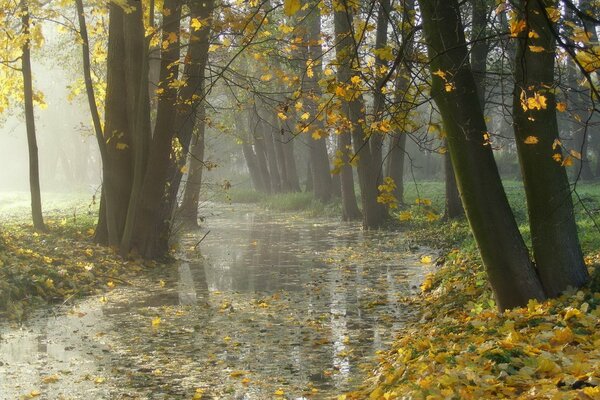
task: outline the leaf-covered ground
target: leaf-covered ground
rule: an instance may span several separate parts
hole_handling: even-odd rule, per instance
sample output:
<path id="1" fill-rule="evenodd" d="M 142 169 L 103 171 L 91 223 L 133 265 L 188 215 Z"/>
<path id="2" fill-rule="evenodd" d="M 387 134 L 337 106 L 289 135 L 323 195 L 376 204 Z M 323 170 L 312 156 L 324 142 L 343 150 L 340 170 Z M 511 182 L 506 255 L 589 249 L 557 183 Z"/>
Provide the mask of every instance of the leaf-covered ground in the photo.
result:
<path id="1" fill-rule="evenodd" d="M 403 329 L 389 350 L 380 354 L 380 364 L 361 391 L 340 395 L 338 399 L 484 399 L 509 398 L 532 399 L 600 399 L 600 248 L 599 233 L 594 227 L 593 218 L 597 219 L 600 199 L 595 186 L 588 186 L 583 201 L 587 203 L 586 209 L 578 205 L 578 220 L 583 248 L 587 255 L 585 260 L 593 279 L 587 287 L 565 293 L 562 297 L 539 303 L 533 300 L 525 307 L 498 313 L 472 239 L 464 222 L 431 222 L 427 216 L 432 209 L 416 205 L 401 212 L 410 213 L 410 218 L 402 223 L 410 240 L 449 249 L 445 256 L 436 260 L 437 269 L 426 276 L 419 295 L 404 300 L 423 312 L 419 322 Z M 513 205 L 524 236 L 528 238 L 523 198 L 514 190 Z"/>
<path id="2" fill-rule="evenodd" d="M 3 222 L 0 228 L 0 317 L 20 321 L 33 306 L 49 303 L 62 303 L 86 295 L 100 293 L 109 289 L 116 283 L 123 284 L 145 267 L 141 261 L 132 261 L 124 260 L 107 247 L 94 244 L 93 239 L 95 220 L 95 205 L 92 210 L 81 196 L 60 196 L 47 213 L 46 223 L 48 232 L 36 232 L 29 221 L 28 211 L 22 203 L 25 196 L 17 194 L 10 196 L 2 194 L 1 199 L 4 203 L 1 212 Z"/>

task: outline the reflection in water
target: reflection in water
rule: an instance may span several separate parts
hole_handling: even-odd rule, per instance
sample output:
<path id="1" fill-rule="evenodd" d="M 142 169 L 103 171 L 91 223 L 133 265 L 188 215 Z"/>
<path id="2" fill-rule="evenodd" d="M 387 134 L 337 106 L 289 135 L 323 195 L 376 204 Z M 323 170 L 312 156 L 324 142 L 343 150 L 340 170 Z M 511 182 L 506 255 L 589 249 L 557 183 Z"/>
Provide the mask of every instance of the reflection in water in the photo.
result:
<path id="1" fill-rule="evenodd" d="M 0 331 L 0 398 L 13 398 L 34 389 L 53 394 L 47 398 L 57 398 L 63 392 L 70 398 L 87 398 L 86 393 L 95 393 L 93 398 L 188 398 L 198 387 L 206 391 L 203 398 L 260 399 L 271 398 L 275 389 L 282 388 L 290 399 L 310 395 L 325 398 L 337 392 L 351 389 L 363 380 L 364 372 L 358 367 L 388 343 L 413 311 L 398 298 L 409 293 L 411 282 L 421 278 L 422 270 L 415 255 L 406 254 L 399 246 L 395 232 L 362 232 L 358 227 L 332 220 L 304 220 L 285 214 L 277 215 L 243 210 L 225 211 L 209 219 L 202 232 L 189 232 L 180 238 L 183 249 L 192 249 L 207 228 L 211 231 L 198 250 L 181 253 L 183 260 L 171 268 L 165 268 L 129 287 L 121 287 L 108 294 L 108 303 L 103 303 L 94 298 L 83 301 L 67 313 L 39 318 L 26 330 L 4 329 Z M 44 383 L 44 378 L 55 371 L 66 384 Z M 110 375 L 103 384 L 94 383 L 94 377 Z M 150 320 L 161 315 L 161 325 L 152 327 Z"/>

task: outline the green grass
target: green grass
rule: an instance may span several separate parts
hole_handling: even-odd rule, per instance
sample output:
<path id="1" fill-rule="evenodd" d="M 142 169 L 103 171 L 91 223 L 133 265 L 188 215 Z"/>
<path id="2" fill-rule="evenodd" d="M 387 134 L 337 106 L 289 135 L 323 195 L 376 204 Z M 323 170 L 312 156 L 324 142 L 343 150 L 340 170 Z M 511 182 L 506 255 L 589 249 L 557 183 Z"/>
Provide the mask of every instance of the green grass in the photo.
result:
<path id="1" fill-rule="evenodd" d="M 405 202 L 413 217 L 411 221 L 400 223 L 406 228 L 412 229 L 423 234 L 427 231 L 434 236 L 431 240 L 431 244 L 442 243 L 445 247 L 460 244 L 461 248 L 475 249 L 475 244 L 469 232 L 466 221 L 451 222 L 439 221 L 427 223 L 423 206 L 416 206 L 415 202 L 417 198 L 432 200 L 431 210 L 438 215 L 442 215 L 444 210 L 445 191 L 444 182 L 436 181 L 427 181 L 416 184 L 408 182 L 405 188 Z M 581 245 L 584 253 L 588 253 L 600 250 L 600 229 L 595 225 L 600 223 L 600 183 L 579 183 L 576 187 L 577 193 L 573 197 L 574 206 L 578 225 Z M 531 237 L 528 223 L 526 199 L 522 183 L 514 180 L 505 180 L 503 184 L 510 204 L 521 232 L 526 242 L 530 246 Z"/>

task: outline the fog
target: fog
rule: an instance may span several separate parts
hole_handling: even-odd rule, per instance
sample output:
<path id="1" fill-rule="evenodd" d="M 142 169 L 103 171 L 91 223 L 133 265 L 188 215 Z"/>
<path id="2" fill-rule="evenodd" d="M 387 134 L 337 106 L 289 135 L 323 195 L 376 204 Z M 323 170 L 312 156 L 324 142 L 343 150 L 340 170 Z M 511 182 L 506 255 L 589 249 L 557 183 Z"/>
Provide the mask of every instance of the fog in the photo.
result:
<path id="1" fill-rule="evenodd" d="M 47 41 L 45 53 L 33 52 L 32 65 L 34 77 L 34 90 L 42 92 L 46 103 L 46 107 L 35 106 L 35 120 L 39 154 L 41 187 L 43 192 L 63 192 L 68 191 L 95 192 L 101 181 L 99 157 L 96 141 L 93 133 L 90 115 L 86 100 L 81 94 L 70 99 L 71 86 L 81 79 L 80 76 L 73 77 L 73 68 L 66 69 L 60 66 L 60 62 L 67 64 L 71 61 L 63 59 L 65 54 L 46 50 L 57 47 L 59 43 L 52 43 L 53 37 L 57 37 L 50 26 L 44 32 Z M 0 170 L 0 191 L 27 191 L 29 187 L 28 155 L 25 122 L 22 104 L 15 104 L 0 116 L 0 157 L 3 166 Z M 61 59 L 57 59 L 53 54 L 60 54 Z"/>

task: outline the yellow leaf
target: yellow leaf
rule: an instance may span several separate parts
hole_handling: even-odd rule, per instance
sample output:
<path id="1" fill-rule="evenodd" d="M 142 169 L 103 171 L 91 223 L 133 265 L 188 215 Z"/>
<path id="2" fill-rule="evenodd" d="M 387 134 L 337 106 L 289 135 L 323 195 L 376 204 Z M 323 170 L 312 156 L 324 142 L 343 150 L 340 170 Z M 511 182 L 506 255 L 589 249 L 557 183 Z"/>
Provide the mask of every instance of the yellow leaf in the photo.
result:
<path id="1" fill-rule="evenodd" d="M 194 396 L 191 398 L 194 400 L 198 400 L 202 399 L 204 391 L 204 389 L 198 388 L 195 391 Z"/>
<path id="2" fill-rule="evenodd" d="M 567 108 L 567 104 L 563 102 L 558 102 L 556 105 L 556 109 L 560 112 L 565 112 Z"/>
<path id="3" fill-rule="evenodd" d="M 574 164 L 573 159 L 571 156 L 568 156 L 563 160 L 561 165 L 567 167 L 572 166 Z"/>
<path id="4" fill-rule="evenodd" d="M 160 316 L 156 316 L 158 317 L 153 318 L 151 322 L 151 325 L 155 327 L 159 326 L 161 324 L 161 320 Z"/>
<path id="5" fill-rule="evenodd" d="M 430 256 L 423 256 L 420 258 L 420 262 L 426 264 L 430 264 L 432 261 L 432 257 Z"/>
<path id="6" fill-rule="evenodd" d="M 537 53 L 545 51 L 545 48 L 541 46 L 538 46 L 530 45 L 529 48 L 530 51 L 534 53 Z"/>
<path id="7" fill-rule="evenodd" d="M 446 73 L 438 69 L 438 70 L 432 73 L 433 75 L 438 76 L 443 79 L 445 80 L 446 78 Z"/>
<path id="8" fill-rule="evenodd" d="M 533 136 L 528 136 L 524 141 L 525 144 L 536 144 L 540 141 L 539 140 L 537 137 Z"/>
<path id="9" fill-rule="evenodd" d="M 97 377 L 94 381 L 94 383 L 99 384 L 101 384 L 105 382 L 105 378 L 103 377 Z"/>
<path id="10" fill-rule="evenodd" d="M 412 214 L 408 211 L 403 211 L 399 213 L 399 220 L 402 221 L 407 221 L 412 219 Z"/>
<path id="11" fill-rule="evenodd" d="M 511 37 L 515 37 L 526 28 L 526 21 L 524 20 L 511 20 L 510 24 L 509 25 L 510 31 L 510 35 Z"/>
<path id="12" fill-rule="evenodd" d="M 302 120 L 308 120 L 310 117 L 310 113 L 306 112 L 302 114 L 300 118 Z"/>
<path id="13" fill-rule="evenodd" d="M 43 383 L 48 384 L 54 383 L 58 381 L 60 379 L 58 375 L 54 374 L 56 375 L 51 375 L 43 378 L 42 381 Z"/>
<path id="14" fill-rule="evenodd" d="M 301 8 L 301 4 L 300 0 L 284 0 L 284 14 L 287 16 L 292 16 L 297 13 L 300 9 Z"/>
<path id="15" fill-rule="evenodd" d="M 281 389 L 280 388 L 278 389 L 273 393 L 277 396 L 282 396 L 286 393 Z"/>
<path id="16" fill-rule="evenodd" d="M 554 330 L 554 332 L 553 336 L 550 340 L 553 344 L 560 345 L 569 343 L 573 341 L 574 337 L 574 335 L 570 328 L 566 327 L 567 328 L 562 328 Z"/>
<path id="17" fill-rule="evenodd" d="M 265 74 L 260 77 L 261 81 L 270 81 L 272 79 L 272 75 L 270 74 Z"/>
<path id="18" fill-rule="evenodd" d="M 120 142 L 118 143 L 117 143 L 115 147 L 116 147 L 117 150 L 124 150 L 128 148 L 129 146 L 125 143 Z"/>
<path id="19" fill-rule="evenodd" d="M 195 31 L 199 30 L 202 26 L 202 22 L 198 19 L 196 18 L 192 18 L 190 22 L 190 27 Z"/>
<path id="20" fill-rule="evenodd" d="M 558 22 L 560 20 L 561 16 L 560 10 L 558 8 L 554 7 L 548 7 L 545 9 L 549 19 L 554 23 Z"/>

